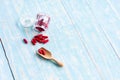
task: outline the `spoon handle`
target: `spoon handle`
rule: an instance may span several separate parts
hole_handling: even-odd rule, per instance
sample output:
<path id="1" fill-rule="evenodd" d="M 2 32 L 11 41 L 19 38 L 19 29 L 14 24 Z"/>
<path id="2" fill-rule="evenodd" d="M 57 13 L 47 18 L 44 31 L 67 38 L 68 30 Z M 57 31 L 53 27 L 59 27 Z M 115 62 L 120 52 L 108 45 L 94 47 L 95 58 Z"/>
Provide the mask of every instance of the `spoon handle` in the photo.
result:
<path id="1" fill-rule="evenodd" d="M 54 61 L 61 67 L 63 67 L 63 63 L 58 61 L 54 58 L 52 58 L 50 59 Z"/>

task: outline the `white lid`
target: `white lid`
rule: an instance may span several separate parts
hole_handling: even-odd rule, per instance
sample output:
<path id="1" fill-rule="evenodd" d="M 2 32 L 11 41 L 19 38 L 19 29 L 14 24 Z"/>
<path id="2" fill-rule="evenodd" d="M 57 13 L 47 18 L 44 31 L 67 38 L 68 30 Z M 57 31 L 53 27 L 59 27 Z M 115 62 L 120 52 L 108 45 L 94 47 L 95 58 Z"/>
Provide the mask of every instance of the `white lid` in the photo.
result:
<path id="1" fill-rule="evenodd" d="M 21 17 L 20 20 L 22 26 L 25 27 L 32 27 L 34 25 L 35 21 L 33 18 L 29 17 Z"/>

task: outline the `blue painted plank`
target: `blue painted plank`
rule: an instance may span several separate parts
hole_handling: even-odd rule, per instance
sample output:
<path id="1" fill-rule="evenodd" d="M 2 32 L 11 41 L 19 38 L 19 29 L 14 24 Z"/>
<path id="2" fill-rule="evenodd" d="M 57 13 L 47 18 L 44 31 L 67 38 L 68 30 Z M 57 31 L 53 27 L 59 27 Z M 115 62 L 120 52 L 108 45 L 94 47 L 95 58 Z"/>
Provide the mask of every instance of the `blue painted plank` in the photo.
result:
<path id="1" fill-rule="evenodd" d="M 83 41 L 86 46 L 88 50 L 91 54 L 91 57 L 92 55 L 95 62 L 99 72 L 102 78 L 103 79 L 107 80 L 114 79 L 119 79 L 119 69 L 120 64 L 119 63 L 119 59 L 116 55 L 114 51 L 110 46 L 111 45 L 107 43 L 109 42 L 105 40 L 107 40 L 105 34 L 104 36 L 102 29 L 98 27 L 99 25 L 96 21 L 95 17 L 94 16 L 93 18 L 94 14 L 92 14 L 88 7 L 89 7 L 86 2 L 86 1 L 82 0 L 84 1 L 77 0 L 75 1 L 71 0 L 70 2 L 64 1 L 62 1 L 65 8 L 70 17 L 70 18 L 73 22 L 74 23 L 75 23 L 77 27 L 76 28 L 82 37 L 83 39 Z M 73 6 L 76 5 L 76 8 Z M 98 10 L 94 11 L 97 12 L 98 12 Z M 112 70 L 117 69 L 114 71 Z M 118 75 L 116 75 L 117 73 Z M 114 64 L 116 65 L 113 65 Z"/>
<path id="2" fill-rule="evenodd" d="M 96 20 L 98 24 L 100 24 L 101 27 L 104 32 L 104 35 L 105 33 L 107 39 L 114 51 L 114 55 L 115 54 L 117 58 L 115 59 L 113 59 L 114 63 L 112 64 L 110 65 L 112 65 L 111 68 L 112 75 L 114 76 L 114 79 L 119 80 L 120 78 L 120 73 L 119 69 L 120 65 L 120 49 L 118 48 L 120 48 L 119 44 L 120 46 L 119 32 L 120 28 L 119 19 L 119 10 L 115 10 L 117 9 L 113 6 L 116 6 L 112 4 L 110 0 L 105 0 L 107 1 L 101 0 L 103 1 L 96 1 L 95 4 L 93 4 L 89 1 L 87 2 L 89 5 L 91 9 L 91 12 L 92 10 L 95 16 L 96 16 Z M 95 6 L 97 6 L 99 9 L 100 10 L 96 12 L 96 10 L 97 10 Z M 116 62 L 116 65 L 113 66 L 113 64 L 115 64 Z M 117 4 L 117 1 L 116 2 Z M 117 59 L 117 62 L 116 60 Z"/>
<path id="3" fill-rule="evenodd" d="M 5 56 L 5 54 L 3 50 L 2 44 L 1 43 L 1 39 L 0 41 L 0 80 L 13 80 L 13 78 L 11 74 L 10 68 L 9 68 L 7 60 Z"/>
<path id="4" fill-rule="evenodd" d="M 120 56 L 119 51 L 120 53 L 119 45 L 120 43 L 119 38 L 119 34 L 120 26 L 119 21 L 120 20 L 119 17 L 118 13 L 119 15 L 118 11 L 114 10 L 115 8 L 111 3 L 109 0 L 105 1 L 103 1 L 97 2 L 99 1 L 94 2 L 97 3 L 93 5 L 92 3 L 89 3 L 89 1 L 87 2 L 91 8 L 91 9 L 95 15 L 97 19 L 98 22 L 96 23 L 100 23 L 100 25 L 103 30 L 105 34 L 108 39 L 109 42 L 113 48 L 117 57 L 120 58 Z M 99 11 L 95 12 L 96 9 L 95 6 L 99 7 Z M 115 26 L 117 27 L 114 27 Z"/>

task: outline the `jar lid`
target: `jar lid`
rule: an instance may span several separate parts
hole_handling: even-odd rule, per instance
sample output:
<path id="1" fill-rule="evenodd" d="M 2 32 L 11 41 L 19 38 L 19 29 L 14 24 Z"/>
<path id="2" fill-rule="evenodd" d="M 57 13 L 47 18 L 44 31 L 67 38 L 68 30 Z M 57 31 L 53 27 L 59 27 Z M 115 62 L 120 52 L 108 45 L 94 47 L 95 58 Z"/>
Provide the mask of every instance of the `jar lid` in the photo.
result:
<path id="1" fill-rule="evenodd" d="M 34 25 L 35 21 L 33 18 L 29 17 L 21 17 L 20 20 L 22 26 L 27 28 L 28 27 L 32 27 Z"/>

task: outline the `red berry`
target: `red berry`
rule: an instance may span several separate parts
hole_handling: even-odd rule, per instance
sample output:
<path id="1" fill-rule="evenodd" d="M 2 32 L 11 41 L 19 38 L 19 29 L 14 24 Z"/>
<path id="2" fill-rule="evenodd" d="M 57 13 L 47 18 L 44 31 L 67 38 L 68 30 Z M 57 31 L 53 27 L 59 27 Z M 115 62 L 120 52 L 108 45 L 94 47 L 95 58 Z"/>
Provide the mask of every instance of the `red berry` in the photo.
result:
<path id="1" fill-rule="evenodd" d="M 36 43 L 36 39 L 33 38 L 31 41 L 31 42 L 34 46 Z"/>
<path id="2" fill-rule="evenodd" d="M 42 52 L 40 48 L 38 51 L 41 55 Z"/>
<path id="3" fill-rule="evenodd" d="M 39 27 L 34 27 L 40 32 L 45 31 L 43 28 Z"/>
<path id="4" fill-rule="evenodd" d="M 44 50 L 41 50 L 42 54 L 45 55 L 45 54 Z"/>
<path id="5" fill-rule="evenodd" d="M 39 48 L 38 52 L 43 55 L 45 55 L 45 54 L 44 50 L 40 49 Z"/>
<path id="6" fill-rule="evenodd" d="M 38 19 L 37 25 L 42 26 L 43 24 L 43 19 L 39 20 Z"/>
<path id="7" fill-rule="evenodd" d="M 38 38 L 35 38 L 35 39 L 37 42 L 42 43 L 42 40 Z"/>
<path id="8" fill-rule="evenodd" d="M 48 36 L 42 36 L 43 40 L 44 39 L 48 38 Z"/>
<path id="9" fill-rule="evenodd" d="M 23 41 L 26 45 L 28 43 L 27 39 L 24 38 Z"/>
<path id="10" fill-rule="evenodd" d="M 43 45 L 44 44 L 48 42 L 50 40 L 42 40 Z"/>

